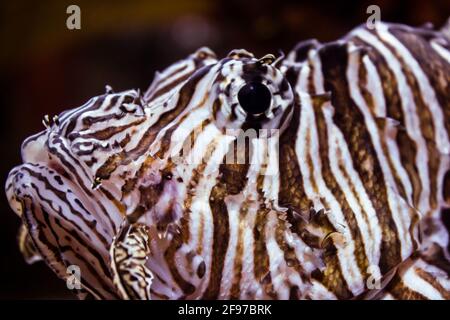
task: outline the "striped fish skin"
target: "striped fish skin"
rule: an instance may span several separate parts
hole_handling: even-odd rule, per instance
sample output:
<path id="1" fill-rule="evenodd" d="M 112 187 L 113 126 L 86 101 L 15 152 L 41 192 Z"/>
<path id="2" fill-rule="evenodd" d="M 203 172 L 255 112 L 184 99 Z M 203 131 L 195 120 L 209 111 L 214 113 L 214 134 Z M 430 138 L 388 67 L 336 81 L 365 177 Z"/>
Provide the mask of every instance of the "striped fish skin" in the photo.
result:
<path id="1" fill-rule="evenodd" d="M 78 295 L 102 299 L 444 299 L 450 298 L 448 231 L 443 221 L 450 213 L 450 39 L 447 32 L 379 22 L 373 31 L 360 26 L 336 42 L 322 44 L 314 40 L 300 42 L 285 58 L 274 61 L 269 55 L 258 59 L 245 50 L 234 50 L 220 61 L 210 49 L 202 48 L 158 73 L 146 93 L 133 90 L 115 93 L 108 87 L 106 94 L 93 98 L 81 107 L 66 111 L 51 120 L 44 118 L 45 130 L 25 140 L 22 146 L 23 164 L 11 170 L 5 189 L 11 206 L 24 222 L 18 241 L 27 261 L 44 260 L 60 278 L 68 279 L 67 266 L 80 266 L 82 287 Z M 244 85 L 255 82 L 264 84 L 271 94 L 270 106 L 264 113 L 252 114 L 241 105 L 238 94 Z"/>

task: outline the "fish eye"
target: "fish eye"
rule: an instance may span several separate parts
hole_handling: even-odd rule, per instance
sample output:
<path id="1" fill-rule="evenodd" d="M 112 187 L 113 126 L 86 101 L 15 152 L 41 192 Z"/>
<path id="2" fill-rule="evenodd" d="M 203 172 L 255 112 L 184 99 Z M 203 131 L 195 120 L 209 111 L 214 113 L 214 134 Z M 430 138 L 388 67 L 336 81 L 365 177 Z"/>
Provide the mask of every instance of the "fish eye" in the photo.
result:
<path id="1" fill-rule="evenodd" d="M 272 96 L 270 91 L 267 86 L 259 82 L 250 82 L 241 88 L 238 93 L 238 99 L 241 106 L 247 113 L 255 115 L 260 114 L 266 111 L 270 107 L 271 103 Z"/>

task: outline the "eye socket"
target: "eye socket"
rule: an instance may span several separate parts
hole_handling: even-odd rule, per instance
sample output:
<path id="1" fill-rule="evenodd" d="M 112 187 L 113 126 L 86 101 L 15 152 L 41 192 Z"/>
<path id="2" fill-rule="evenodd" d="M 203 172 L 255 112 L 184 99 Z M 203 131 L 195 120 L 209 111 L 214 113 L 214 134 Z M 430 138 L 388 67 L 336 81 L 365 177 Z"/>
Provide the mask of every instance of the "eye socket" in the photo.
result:
<path id="1" fill-rule="evenodd" d="M 254 115 L 262 113 L 269 109 L 271 102 L 272 96 L 270 90 L 263 84 L 259 82 L 250 82 L 242 87 L 238 93 L 238 99 L 241 106 L 246 112 Z"/>

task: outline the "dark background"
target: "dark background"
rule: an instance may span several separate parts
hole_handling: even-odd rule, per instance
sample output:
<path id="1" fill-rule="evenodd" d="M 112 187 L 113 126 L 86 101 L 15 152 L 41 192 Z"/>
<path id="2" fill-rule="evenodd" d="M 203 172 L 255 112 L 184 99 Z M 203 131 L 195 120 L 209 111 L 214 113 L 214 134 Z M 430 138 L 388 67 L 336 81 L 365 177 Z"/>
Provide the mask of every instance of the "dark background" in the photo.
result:
<path id="1" fill-rule="evenodd" d="M 339 1 L 333 2 L 313 1 L 309 2 L 272 0 L 222 0 L 176 1 L 166 0 L 112 1 L 3 1 L 0 5 L 0 113 L 1 146 L 0 157 L 0 179 L 3 185 L 9 170 L 20 163 L 20 145 L 24 138 L 43 129 L 41 121 L 45 114 L 51 115 L 82 104 L 91 97 L 104 93 L 105 84 L 109 84 L 117 91 L 133 88 L 147 89 L 155 70 L 161 69 L 204 45 L 209 46 L 221 57 L 234 48 L 245 48 L 259 56 L 269 53 L 277 53 L 280 48 L 286 53 L 300 40 L 315 38 L 321 41 L 335 40 L 367 19 L 366 7 L 371 4 L 379 4 L 382 20 L 418 25 L 430 22 L 439 28 L 450 15 L 450 0 L 377 1 L 359 2 Z M 57 279 L 42 262 L 29 266 L 24 263 L 16 243 L 16 236 L 19 220 L 10 209 L 2 190 L 0 205 L 0 299 L 19 299 L 73 298 L 63 281 Z M 81 30 L 67 30 L 66 25 L 66 7 L 76 3 L 81 9 Z"/>

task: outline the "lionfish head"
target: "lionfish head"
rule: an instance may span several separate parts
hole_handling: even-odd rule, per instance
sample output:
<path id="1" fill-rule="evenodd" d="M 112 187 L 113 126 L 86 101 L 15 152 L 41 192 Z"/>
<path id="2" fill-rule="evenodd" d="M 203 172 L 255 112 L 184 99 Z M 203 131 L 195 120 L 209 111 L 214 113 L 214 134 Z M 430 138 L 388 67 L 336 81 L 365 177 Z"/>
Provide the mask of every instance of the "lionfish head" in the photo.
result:
<path id="1" fill-rule="evenodd" d="M 12 170 L 6 184 L 6 190 L 12 208 L 24 220 L 20 240 L 22 249 L 29 262 L 43 258 L 61 278 L 70 279 L 67 267 L 74 265 L 80 268 L 81 276 L 81 291 L 97 298 L 133 297 L 128 288 L 135 286 L 139 273 L 148 288 L 142 289 L 148 296 L 153 277 L 151 270 L 158 270 L 152 285 L 167 298 L 177 298 L 189 293 L 194 298 L 197 289 L 183 288 L 176 279 L 181 271 L 194 268 L 179 261 L 179 254 L 196 265 L 198 272 L 188 283 L 195 288 L 200 288 L 206 273 L 216 272 L 211 266 L 212 239 L 227 231 L 225 225 L 227 213 L 244 206 L 250 211 L 277 209 L 280 186 L 279 165 L 280 136 L 288 126 L 295 108 L 293 91 L 270 54 L 258 59 L 245 50 L 234 50 L 224 59 L 218 60 L 209 49 L 203 48 L 157 74 L 146 94 L 133 90 L 115 93 L 109 86 L 105 95 L 95 97 L 80 107 L 66 111 L 52 119 L 44 118 L 45 130 L 25 140 L 22 146 L 23 164 Z M 195 238 L 197 249 L 185 242 Z M 133 278 L 123 276 L 133 271 Z M 143 256 L 144 262 L 135 264 Z"/>

